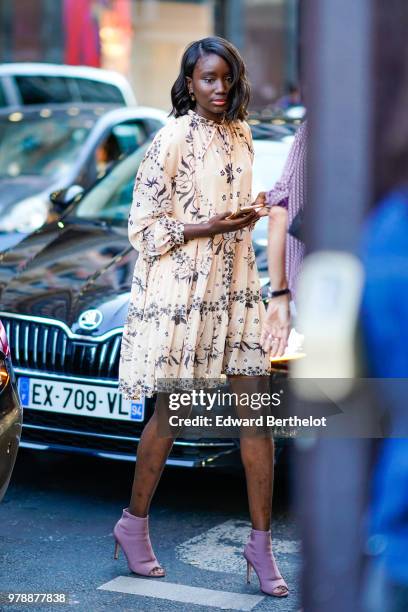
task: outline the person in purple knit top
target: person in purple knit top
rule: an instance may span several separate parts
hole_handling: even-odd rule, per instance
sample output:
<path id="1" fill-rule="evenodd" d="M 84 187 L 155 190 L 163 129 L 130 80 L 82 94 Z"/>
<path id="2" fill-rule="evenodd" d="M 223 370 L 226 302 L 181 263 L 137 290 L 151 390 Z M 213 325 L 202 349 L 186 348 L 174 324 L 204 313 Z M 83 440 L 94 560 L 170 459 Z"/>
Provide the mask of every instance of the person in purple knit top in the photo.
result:
<path id="1" fill-rule="evenodd" d="M 268 264 L 270 280 L 270 300 L 268 306 L 266 318 L 262 330 L 261 343 L 265 351 L 270 351 L 271 357 L 277 357 L 284 354 L 290 330 L 290 321 L 291 315 L 290 300 L 295 298 L 296 286 L 299 273 L 304 256 L 304 243 L 299 239 L 286 232 L 298 218 L 303 209 L 306 195 L 306 174 L 307 122 L 305 121 L 299 128 L 287 159 L 281 178 L 265 196 L 266 205 L 265 214 L 269 214 L 268 251 Z"/>

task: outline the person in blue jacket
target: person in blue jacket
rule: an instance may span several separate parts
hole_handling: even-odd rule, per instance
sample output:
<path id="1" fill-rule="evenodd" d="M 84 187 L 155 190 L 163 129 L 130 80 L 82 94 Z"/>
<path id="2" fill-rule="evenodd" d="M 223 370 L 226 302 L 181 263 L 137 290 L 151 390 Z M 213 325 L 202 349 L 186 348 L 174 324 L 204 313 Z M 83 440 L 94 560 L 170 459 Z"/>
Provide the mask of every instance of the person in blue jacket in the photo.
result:
<path id="1" fill-rule="evenodd" d="M 376 566 L 382 570 L 373 573 L 377 580 L 381 575 L 383 596 L 377 608 L 383 612 L 408 610 L 408 438 L 408 412 L 406 408 L 408 384 L 403 379 L 408 379 L 408 187 L 398 189 L 386 196 L 370 217 L 366 226 L 362 253 L 366 276 L 366 281 L 363 299 L 362 318 L 370 376 L 383 379 L 377 384 L 389 411 L 389 437 L 381 442 L 374 474 L 374 484 L 369 519 L 369 547 L 377 556 Z"/>

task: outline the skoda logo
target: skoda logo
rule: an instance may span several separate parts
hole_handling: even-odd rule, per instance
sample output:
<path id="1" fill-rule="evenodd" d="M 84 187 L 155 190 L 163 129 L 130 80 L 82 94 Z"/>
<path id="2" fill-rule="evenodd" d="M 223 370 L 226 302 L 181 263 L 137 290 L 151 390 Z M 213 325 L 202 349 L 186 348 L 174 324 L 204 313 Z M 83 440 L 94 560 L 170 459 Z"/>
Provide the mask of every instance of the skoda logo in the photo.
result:
<path id="1" fill-rule="evenodd" d="M 101 323 L 103 319 L 103 315 L 101 311 L 96 309 L 91 309 L 83 312 L 80 316 L 78 320 L 78 324 L 81 329 L 86 330 L 93 330 L 97 328 Z"/>

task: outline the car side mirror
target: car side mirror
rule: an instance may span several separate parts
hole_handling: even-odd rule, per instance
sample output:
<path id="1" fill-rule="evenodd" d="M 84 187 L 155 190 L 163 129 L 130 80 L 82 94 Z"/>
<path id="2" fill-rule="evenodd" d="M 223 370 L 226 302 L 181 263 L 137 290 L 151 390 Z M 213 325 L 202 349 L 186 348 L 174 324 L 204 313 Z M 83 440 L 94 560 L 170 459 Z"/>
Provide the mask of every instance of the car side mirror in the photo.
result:
<path id="1" fill-rule="evenodd" d="M 55 211 L 61 213 L 72 204 L 80 201 L 83 196 L 85 192 L 84 188 L 82 186 L 74 184 L 66 188 L 54 191 L 50 195 L 50 200 L 52 203 Z"/>

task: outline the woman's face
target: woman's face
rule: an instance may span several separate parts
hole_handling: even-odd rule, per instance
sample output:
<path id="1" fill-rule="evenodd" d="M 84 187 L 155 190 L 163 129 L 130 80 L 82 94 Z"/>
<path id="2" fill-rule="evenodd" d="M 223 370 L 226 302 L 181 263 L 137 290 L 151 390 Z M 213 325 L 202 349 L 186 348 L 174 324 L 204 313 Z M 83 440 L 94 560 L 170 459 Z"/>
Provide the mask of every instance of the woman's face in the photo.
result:
<path id="1" fill-rule="evenodd" d="M 224 59 L 215 54 L 208 54 L 198 59 L 191 78 L 186 77 L 189 92 L 194 94 L 196 101 L 195 111 L 200 115 L 208 119 L 220 122 L 229 105 L 229 93 L 231 89 L 233 78 L 230 66 Z"/>

